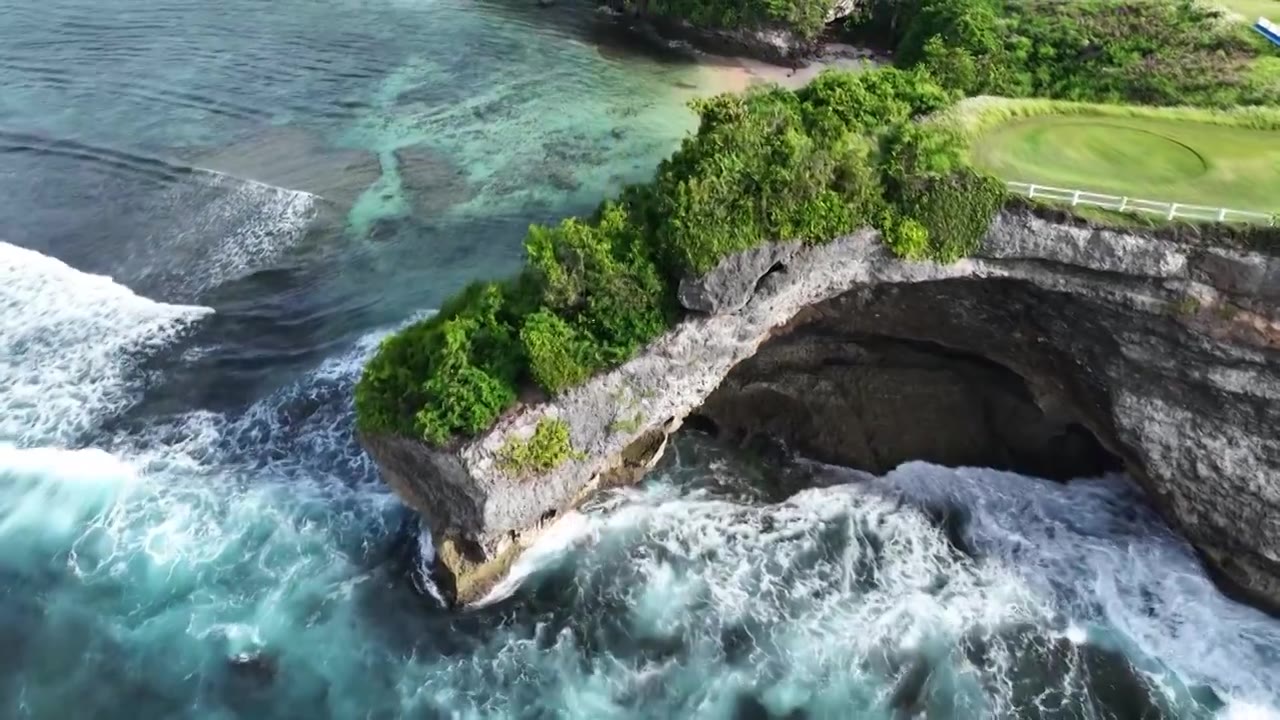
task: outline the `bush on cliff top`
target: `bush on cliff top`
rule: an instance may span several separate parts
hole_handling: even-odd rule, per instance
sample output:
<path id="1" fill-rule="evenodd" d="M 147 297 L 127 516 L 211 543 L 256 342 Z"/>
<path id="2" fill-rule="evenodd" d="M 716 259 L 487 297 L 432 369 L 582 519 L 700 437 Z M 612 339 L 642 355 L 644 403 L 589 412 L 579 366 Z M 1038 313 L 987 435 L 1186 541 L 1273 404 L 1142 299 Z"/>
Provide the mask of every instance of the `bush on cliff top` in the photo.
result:
<path id="1" fill-rule="evenodd" d="M 1009 0 L 916 0 L 894 10 L 901 19 L 897 60 L 902 65 L 927 67 L 942 83 L 964 93 L 1163 105 L 1191 104 L 1223 107 L 1280 101 L 1280 88 L 1250 67 L 1274 51 L 1238 24 L 1224 21 L 1219 11 L 1192 0 L 1077 0 L 1072 2 Z"/>
<path id="2" fill-rule="evenodd" d="M 954 98 L 923 73 L 890 69 L 861 74 L 825 73 L 800 92 L 769 89 L 699 102 L 702 124 L 660 168 L 652 183 L 627 189 L 619 200 L 604 203 L 591 220 L 569 219 L 554 227 L 532 227 L 525 243 L 528 259 L 524 271 L 512 281 L 474 285 L 449 302 L 439 314 L 387 339 L 369 363 L 356 389 L 357 419 L 362 432 L 399 432 L 440 446 L 456 436 L 480 433 L 516 402 L 520 387 L 533 382 L 552 395 L 567 391 L 595 373 L 626 361 L 679 318 L 674 288 L 680 277 L 705 273 L 727 255 L 774 239 L 821 243 L 878 220 L 908 240 L 890 246 L 906 256 L 954 259 L 977 242 L 996 208 L 985 200 L 970 207 L 964 194 L 983 188 L 982 177 L 965 167 L 941 128 L 918 128 L 913 119 L 945 108 Z"/>

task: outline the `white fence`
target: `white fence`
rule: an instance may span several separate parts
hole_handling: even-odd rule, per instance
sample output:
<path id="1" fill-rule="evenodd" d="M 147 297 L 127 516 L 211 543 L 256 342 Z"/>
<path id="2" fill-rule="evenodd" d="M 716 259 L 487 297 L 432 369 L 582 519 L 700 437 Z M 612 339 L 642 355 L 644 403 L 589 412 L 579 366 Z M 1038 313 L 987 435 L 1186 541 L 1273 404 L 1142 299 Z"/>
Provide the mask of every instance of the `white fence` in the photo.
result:
<path id="1" fill-rule="evenodd" d="M 1159 215 L 1171 220 L 1178 218 L 1203 221 L 1261 223 L 1276 225 L 1277 215 L 1264 213 L 1178 203 L 1172 203 L 1118 196 L 1018 182 L 1007 182 L 1009 189 L 1027 197 L 1055 202 L 1068 203 L 1072 206 L 1092 206 L 1114 211 L 1144 213 Z"/>

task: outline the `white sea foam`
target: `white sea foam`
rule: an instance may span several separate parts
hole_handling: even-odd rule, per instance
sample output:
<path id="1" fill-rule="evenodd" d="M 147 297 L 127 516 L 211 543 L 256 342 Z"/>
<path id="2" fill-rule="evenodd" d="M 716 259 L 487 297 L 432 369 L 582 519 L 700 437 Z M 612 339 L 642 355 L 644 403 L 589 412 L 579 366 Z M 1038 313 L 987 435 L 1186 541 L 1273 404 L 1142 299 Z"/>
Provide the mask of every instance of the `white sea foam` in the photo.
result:
<path id="1" fill-rule="evenodd" d="M 145 231 L 132 241 L 124 241 L 114 264 L 110 264 L 113 273 L 152 294 L 190 299 L 218 286 L 270 266 L 296 246 L 319 215 L 323 200 L 312 194 L 202 169 L 198 169 L 146 199 L 138 211 Z"/>
<path id="2" fill-rule="evenodd" d="M 1184 685 L 1207 685 L 1242 708 L 1262 708 L 1274 713 L 1280 704 L 1280 625 L 1263 613 L 1225 598 L 1210 581 L 1188 544 L 1170 531 L 1145 504 L 1137 490 L 1122 478 L 1078 480 L 1066 485 L 987 469 L 945 469 L 923 463 L 908 463 L 875 483 L 925 505 L 942 502 L 969 514 L 969 535 L 980 553 L 1003 560 L 1074 623 L 1102 629 L 1120 648 L 1145 659 L 1149 671 L 1172 670 Z M 1078 631 L 1068 630 L 1068 637 L 1077 642 Z"/>
<path id="3" fill-rule="evenodd" d="M 600 682 L 615 688 L 606 698 L 680 686 L 689 667 L 697 665 L 710 717 L 721 711 L 742 679 L 719 658 L 725 633 L 744 636 L 752 686 L 765 688 L 762 700 L 774 714 L 804 708 L 810 712 L 879 717 L 894 685 L 908 681 L 912 657 L 933 657 L 919 700 L 939 717 L 1016 717 L 1032 703 L 1085 702 L 1098 662 L 1131 662 L 1131 678 L 1189 717 L 1197 717 L 1190 688 L 1207 685 L 1226 703 L 1221 718 L 1272 718 L 1280 704 L 1280 627 L 1269 617 L 1221 597 L 1200 568 L 1189 548 L 1143 507 L 1138 493 L 1122 478 L 1079 481 L 1065 485 L 984 469 L 951 469 L 913 462 L 882 478 L 811 490 L 776 506 L 754 507 L 663 484 L 621 491 L 585 514 L 573 513 L 535 544 L 485 603 L 510 595 L 520 583 L 570 582 L 570 605 L 601 594 L 627 613 L 623 633 L 634 641 L 680 643 L 690 656 L 674 665 L 625 670 L 606 663 L 582 671 L 567 657 L 564 684 L 590 696 L 597 711 L 630 717 L 621 704 L 600 710 Z M 948 507 L 967 516 L 966 535 L 979 555 L 975 562 L 954 549 L 927 514 L 915 509 Z M 1045 678 L 1027 677 L 1027 662 L 1044 662 Z M 985 647 L 979 665 L 961 647 Z M 1028 652 L 1057 654 L 1058 660 L 1028 660 Z M 498 653 L 527 653 L 522 640 Z M 1106 654 L 1081 655 L 1094 645 Z"/>
<path id="4" fill-rule="evenodd" d="M 210 202 L 196 205 L 183 215 L 183 223 L 172 239 L 163 239 L 166 246 L 184 248 L 200 256 L 188 267 L 199 269 L 184 276 L 187 291 L 200 292 L 273 262 L 300 239 L 308 224 L 315 218 L 319 199 L 312 194 L 225 175 L 211 171 L 201 171 L 197 176 L 210 187 L 223 191 Z"/>
<path id="5" fill-rule="evenodd" d="M 67 557 L 97 616 L 130 644 L 181 648 L 174 672 L 204 674 L 199 652 L 283 658 L 290 690 L 303 680 L 330 688 L 348 716 L 362 703 L 407 716 L 446 710 L 455 717 L 735 717 L 746 692 L 777 716 L 888 718 L 898 691 L 915 710 L 939 718 L 1017 717 L 1028 649 L 1059 653 L 1062 670 L 1035 690 L 1084 702 L 1089 685 L 1082 652 L 1102 642 L 1134 659 L 1137 677 L 1171 687 L 1168 700 L 1186 709 L 1186 686 L 1207 684 L 1226 702 L 1218 717 L 1231 720 L 1274 719 L 1280 625 L 1218 596 L 1185 546 L 1144 509 L 1130 486 L 1118 478 L 1057 485 L 1007 473 L 910 464 L 880 479 L 850 473 L 851 483 L 806 491 L 778 505 L 753 504 L 662 480 L 613 493 L 561 518 L 519 562 L 489 603 L 529 585 L 558 592 L 553 609 L 482 630 L 462 654 L 435 655 L 429 637 L 411 652 L 385 646 L 366 604 L 386 589 L 355 594 L 374 583 L 358 557 L 371 534 L 386 538 L 401 518 L 392 495 L 352 466 L 350 384 L 383 333 L 375 333 L 239 416 L 192 412 L 106 453 L 0 447 L 0 529 L 9 557 Z M 977 561 L 958 552 L 921 505 L 963 512 Z M 698 473 L 733 473 L 732 466 L 702 463 Z M 359 694 L 373 676 L 381 685 L 377 698 Z M 49 505 L 66 505 L 64 515 L 45 517 Z"/>
<path id="6" fill-rule="evenodd" d="M 67 442 L 86 431 L 104 417 L 122 410 L 135 401 L 136 379 L 130 376 L 136 356 L 162 348 L 211 309 L 201 307 L 169 305 L 141 297 L 106 277 L 83 273 L 41 253 L 0 242 L 0 438 L 24 445 Z"/>
<path id="7" fill-rule="evenodd" d="M 65 540 L 82 532 L 87 523 L 100 522 L 121 503 L 138 479 L 132 467 L 106 452 L 97 449 L 67 450 L 51 448 L 20 448 L 0 442 L 0 537 L 10 552 L 18 545 L 31 546 L 33 542 L 44 548 L 45 540 Z"/>

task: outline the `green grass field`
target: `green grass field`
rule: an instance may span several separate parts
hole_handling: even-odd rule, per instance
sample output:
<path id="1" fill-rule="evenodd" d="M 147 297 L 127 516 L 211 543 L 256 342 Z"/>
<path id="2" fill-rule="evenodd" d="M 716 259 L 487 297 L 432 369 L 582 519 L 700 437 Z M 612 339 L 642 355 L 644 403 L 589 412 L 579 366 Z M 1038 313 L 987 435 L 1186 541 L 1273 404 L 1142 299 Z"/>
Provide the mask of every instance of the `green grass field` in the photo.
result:
<path id="1" fill-rule="evenodd" d="M 976 165 L 1004 179 L 1154 200 L 1267 212 L 1280 211 L 1280 130 L 1158 117 L 1045 114 L 1036 116 L 1011 118 L 1005 123 L 990 124 L 974 136 L 971 155 Z"/>
<path id="2" fill-rule="evenodd" d="M 1256 21 L 1258 17 L 1265 17 L 1280 23 L 1280 0 L 1216 0 L 1216 4 L 1242 16 L 1251 23 Z"/>

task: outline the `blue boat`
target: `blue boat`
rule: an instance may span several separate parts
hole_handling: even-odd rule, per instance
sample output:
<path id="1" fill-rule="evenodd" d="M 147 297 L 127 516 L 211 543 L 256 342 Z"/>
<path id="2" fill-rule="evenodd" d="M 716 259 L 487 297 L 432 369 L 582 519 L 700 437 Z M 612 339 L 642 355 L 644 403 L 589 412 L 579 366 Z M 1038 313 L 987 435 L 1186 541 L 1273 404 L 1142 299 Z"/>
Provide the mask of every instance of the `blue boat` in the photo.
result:
<path id="1" fill-rule="evenodd" d="M 1280 46 L 1280 26 L 1273 22 L 1265 18 L 1260 17 L 1254 25 L 1254 29 L 1275 44 Z"/>

